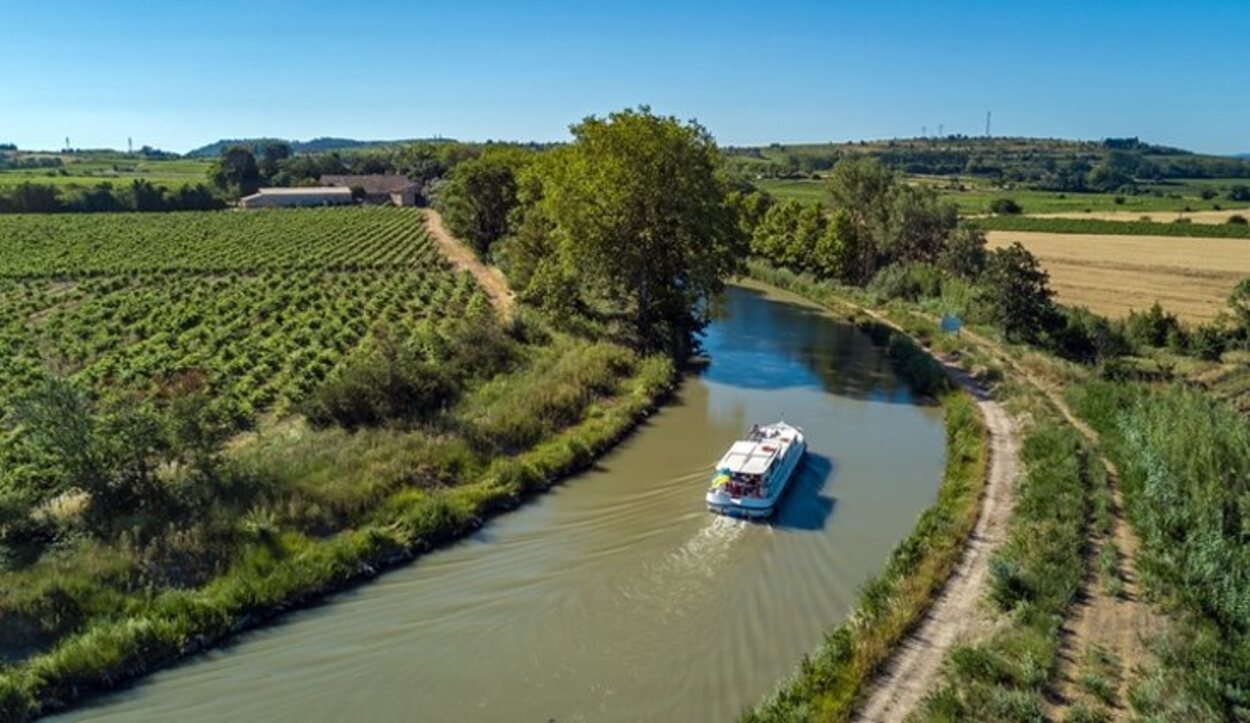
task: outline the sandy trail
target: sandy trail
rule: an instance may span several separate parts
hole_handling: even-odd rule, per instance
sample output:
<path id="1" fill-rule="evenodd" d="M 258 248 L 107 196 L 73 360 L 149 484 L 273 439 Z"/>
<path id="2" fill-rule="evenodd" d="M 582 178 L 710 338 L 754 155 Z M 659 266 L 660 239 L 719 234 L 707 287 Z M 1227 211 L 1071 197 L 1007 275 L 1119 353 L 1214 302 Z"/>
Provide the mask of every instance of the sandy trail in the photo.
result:
<path id="1" fill-rule="evenodd" d="M 440 214 L 435 209 L 425 209 L 426 227 L 430 236 L 439 246 L 444 255 L 454 268 L 469 272 L 488 295 L 500 316 L 504 318 L 511 318 L 515 304 L 514 298 L 502 273 L 497 267 L 484 264 L 467 245 L 452 235 L 446 227 Z"/>
<path id="2" fill-rule="evenodd" d="M 958 564 L 939 595 L 922 620 L 900 644 L 879 673 L 853 720 L 862 721 L 902 721 L 935 686 L 942 662 L 955 645 L 983 627 L 984 619 L 979 609 L 988 581 L 990 556 L 1005 539 L 1015 500 L 1015 489 L 1020 470 L 1019 453 L 1020 441 L 1015 423 L 1003 406 L 992 399 L 967 372 L 943 360 L 948 372 L 977 402 L 985 421 L 991 440 L 989 478 L 977 523 Z"/>

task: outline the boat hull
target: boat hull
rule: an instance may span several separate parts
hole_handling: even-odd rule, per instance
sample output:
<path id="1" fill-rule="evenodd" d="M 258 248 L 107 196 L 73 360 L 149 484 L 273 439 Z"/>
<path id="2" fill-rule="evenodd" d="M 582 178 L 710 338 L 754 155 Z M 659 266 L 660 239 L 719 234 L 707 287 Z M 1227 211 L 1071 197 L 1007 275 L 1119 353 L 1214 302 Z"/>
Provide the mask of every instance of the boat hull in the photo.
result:
<path id="1" fill-rule="evenodd" d="M 787 450 L 786 455 L 778 472 L 779 483 L 768 497 L 735 497 L 722 491 L 709 491 L 706 496 L 707 507 L 710 512 L 734 518 L 749 519 L 767 519 L 773 515 L 799 467 L 806 452 L 806 443 L 804 435 L 796 429 L 796 438 Z"/>

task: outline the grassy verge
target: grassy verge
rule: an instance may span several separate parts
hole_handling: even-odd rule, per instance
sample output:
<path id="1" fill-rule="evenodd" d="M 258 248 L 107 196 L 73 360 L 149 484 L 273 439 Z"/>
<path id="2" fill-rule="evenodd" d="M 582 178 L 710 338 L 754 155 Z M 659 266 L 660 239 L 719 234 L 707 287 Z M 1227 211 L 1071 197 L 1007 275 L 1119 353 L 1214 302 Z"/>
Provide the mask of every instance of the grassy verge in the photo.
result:
<path id="1" fill-rule="evenodd" d="M 797 673 L 757 708 L 744 714 L 743 721 L 846 720 L 873 673 L 888 657 L 895 645 L 919 620 L 956 565 L 967 537 L 975 526 L 987 473 L 988 451 L 985 426 L 971 397 L 954 389 L 940 366 L 905 335 L 871 321 L 860 321 L 859 326 L 887 349 L 900 374 L 922 393 L 936 396 L 944 408 L 947 434 L 945 470 L 937 501 L 922 514 L 912 532 L 894 549 L 881 573 L 864 585 L 856 610 L 841 624 L 827 634 L 820 648 L 803 660 Z M 784 273 L 770 275 L 760 268 L 757 277 L 817 300 L 832 300 L 830 290 L 805 286 L 801 279 Z"/>
<path id="2" fill-rule="evenodd" d="M 166 587 L 126 594 L 118 580 L 100 576 L 101 569 L 58 577 L 53 562 L 29 572 L 34 589 L 16 593 L 33 606 L 49 604 L 48 586 L 73 594 L 82 619 L 46 649 L 0 669 L 0 720 L 22 720 L 56 710 L 91 692 L 105 690 L 206 647 L 288 609 L 299 606 L 478 528 L 485 517 L 516 506 L 523 498 L 588 465 L 642 420 L 671 390 L 674 378 L 672 363 L 659 357 L 629 361 L 625 375 L 609 379 L 602 353 L 581 349 L 585 363 L 552 380 L 560 359 L 536 363 L 530 376 L 519 377 L 522 387 L 545 379 L 551 394 L 537 400 L 523 391 L 482 389 L 482 402 L 469 401 L 462 415 L 469 419 L 479 407 L 513 419 L 525 408 L 548 414 L 535 442 L 520 450 L 476 456 L 464 449 L 466 442 L 391 430 L 305 432 L 269 448 L 264 441 L 240 456 L 271 459 L 271 452 L 321 449 L 321 458 L 294 453 L 288 458 L 311 466 L 285 471 L 300 484 L 292 489 L 280 479 L 270 479 L 273 497 L 238 520 L 238 541 L 232 541 L 228 569 L 195 588 Z M 5 623 L 23 616 L 22 606 L 10 599 Z M 339 531 L 320 531 L 330 517 L 350 526 Z M 340 473 L 350 477 L 350 485 L 335 482 Z M 417 469 L 418 462 L 438 469 Z"/>
<path id="3" fill-rule="evenodd" d="M 1118 221 L 1095 219 L 1042 218 L 1024 216 L 997 216 L 977 220 L 977 225 L 987 230 L 1060 233 L 1069 234 L 1140 235 L 1221 238 L 1250 238 L 1250 226 L 1229 224 L 1164 223 L 1145 221 Z"/>
<path id="4" fill-rule="evenodd" d="M 1045 693 L 1056 671 L 1061 627 L 1067 609 L 1079 590 L 1085 570 L 1076 562 L 1083 559 L 1091 497 L 1103 486 L 1105 473 L 1074 428 L 1059 421 L 1048 421 L 1031 428 L 1024 442 L 1022 455 L 1026 470 L 1019 484 L 1018 501 L 1013 514 L 1008 540 L 992 559 L 990 595 L 999 618 L 993 634 L 979 644 L 956 647 L 947 658 L 941 686 L 913 713 L 913 720 L 932 721 L 994 720 L 1001 721 L 1045 721 Z"/>
<path id="5" fill-rule="evenodd" d="M 1107 453 L 1117 465 L 1127 513 L 1141 540 L 1136 564 L 1145 590 L 1163 604 L 1175 621 L 1174 629 L 1152 641 L 1156 658 L 1129 690 L 1129 701 L 1137 712 L 1159 721 L 1250 720 L 1250 524 L 1250 426 L 1236 410 L 1202 392 L 1177 385 L 1154 388 L 1127 382 L 1094 382 L 1069 391 L 1074 407 L 1101 434 Z"/>

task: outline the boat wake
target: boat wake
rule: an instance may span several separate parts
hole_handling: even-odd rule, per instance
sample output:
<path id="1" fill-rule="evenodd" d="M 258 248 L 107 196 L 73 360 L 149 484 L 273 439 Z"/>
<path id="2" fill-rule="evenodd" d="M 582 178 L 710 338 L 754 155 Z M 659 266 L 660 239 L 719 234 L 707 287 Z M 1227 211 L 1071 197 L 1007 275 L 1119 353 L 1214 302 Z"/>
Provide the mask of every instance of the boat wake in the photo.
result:
<path id="1" fill-rule="evenodd" d="M 731 561 L 735 542 L 744 536 L 752 525 L 746 521 L 708 514 L 708 522 L 681 545 L 654 562 L 637 578 L 621 590 L 621 595 L 633 605 L 646 605 L 665 617 L 680 616 L 700 608 L 701 597 L 711 588 L 709 581 L 721 574 Z"/>

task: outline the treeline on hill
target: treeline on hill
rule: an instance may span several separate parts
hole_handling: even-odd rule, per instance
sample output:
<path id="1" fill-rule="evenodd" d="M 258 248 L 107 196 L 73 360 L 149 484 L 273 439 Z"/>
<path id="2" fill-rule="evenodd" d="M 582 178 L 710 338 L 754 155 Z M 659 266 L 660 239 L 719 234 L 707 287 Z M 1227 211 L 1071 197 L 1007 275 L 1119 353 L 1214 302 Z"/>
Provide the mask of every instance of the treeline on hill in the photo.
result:
<path id="1" fill-rule="evenodd" d="M 107 182 L 85 187 L 67 187 L 26 182 L 7 188 L 0 187 L 0 213 L 40 213 L 137 211 L 144 212 L 198 210 L 211 210 L 224 208 L 226 204 L 220 194 L 205 184 L 188 185 L 173 189 L 138 178 L 129 184 L 117 185 Z"/>
<path id="2" fill-rule="evenodd" d="M 1131 191 L 1136 181 L 1157 181 L 1178 178 L 1250 177 L 1250 163 L 1245 159 L 1201 155 L 1143 143 L 1136 138 L 1108 139 L 1100 143 L 1023 139 L 992 139 L 951 136 L 943 138 L 929 138 L 868 143 L 786 146 L 729 149 L 729 167 L 742 177 L 805 177 L 831 170 L 839 161 L 867 155 L 876 158 L 891 169 L 910 174 L 951 176 L 968 175 L 1021 184 L 1042 190 L 1067 191 Z"/>

